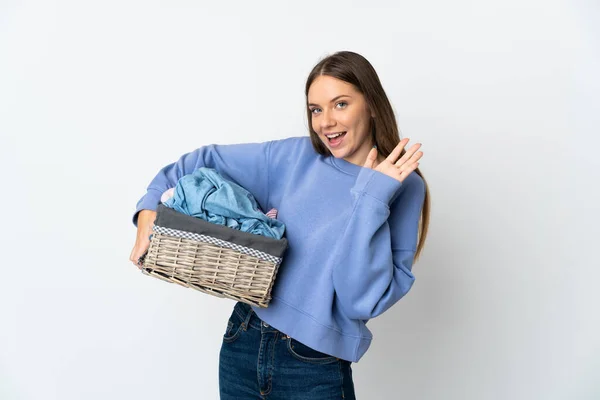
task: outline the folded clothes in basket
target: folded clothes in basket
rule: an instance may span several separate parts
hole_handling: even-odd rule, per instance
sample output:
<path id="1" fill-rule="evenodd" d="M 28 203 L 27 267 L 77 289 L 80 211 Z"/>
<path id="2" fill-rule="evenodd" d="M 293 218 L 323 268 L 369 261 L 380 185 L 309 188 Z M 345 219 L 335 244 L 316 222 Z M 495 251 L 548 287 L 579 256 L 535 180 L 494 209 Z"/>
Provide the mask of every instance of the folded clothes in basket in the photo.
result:
<path id="1" fill-rule="evenodd" d="M 174 196 L 175 188 L 170 188 L 163 192 L 160 199 L 161 203 L 165 204 L 168 200 Z M 278 210 L 276 208 L 272 208 L 267 212 L 264 214 L 268 216 L 268 217 L 272 219 L 276 219 L 277 217 Z"/>
<path id="2" fill-rule="evenodd" d="M 180 178 L 173 192 L 173 196 L 168 199 L 162 204 L 179 212 L 213 223 L 242 231 L 277 239 L 281 239 L 285 231 L 285 225 L 280 221 L 269 217 L 273 210 L 269 211 L 270 215 L 265 215 L 261 210 L 253 195 L 248 191 L 234 182 L 227 180 L 212 168 L 202 167 L 193 172 Z"/>

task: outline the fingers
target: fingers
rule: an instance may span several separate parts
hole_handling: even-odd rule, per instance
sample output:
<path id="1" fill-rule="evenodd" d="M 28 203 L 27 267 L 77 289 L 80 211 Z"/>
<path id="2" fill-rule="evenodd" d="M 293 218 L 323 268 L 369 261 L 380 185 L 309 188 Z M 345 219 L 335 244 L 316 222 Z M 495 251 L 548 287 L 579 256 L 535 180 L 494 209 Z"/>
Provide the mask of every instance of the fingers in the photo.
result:
<path id="1" fill-rule="evenodd" d="M 417 150 L 421 147 L 421 143 L 418 143 L 414 145 L 408 150 L 407 150 L 403 156 L 395 162 L 396 167 L 397 166 L 401 166 L 404 164 L 411 164 L 416 162 L 422 157 L 423 153 L 424 152 L 417 152 Z"/>
<path id="2" fill-rule="evenodd" d="M 411 173 L 418 168 L 419 164 L 418 162 L 408 165 L 401 173 L 400 176 L 400 181 L 403 181 Z"/>
<path id="3" fill-rule="evenodd" d="M 403 138 L 398 144 L 386 159 L 388 161 L 392 164 L 396 163 L 395 162 L 400 156 L 404 147 L 408 142 L 410 140 L 407 138 Z"/>
<path id="4" fill-rule="evenodd" d="M 153 226 L 157 213 L 156 211 L 143 209 L 140 213 L 138 219 L 138 227 L 135 244 L 130 255 L 130 261 L 139 268 L 143 268 L 139 259 L 146 253 L 150 245 L 150 240 L 153 230 Z"/>
<path id="5" fill-rule="evenodd" d="M 375 163 L 377 159 L 377 149 L 374 147 L 373 147 L 368 154 L 365 162 L 364 167 L 368 168 L 373 169 Z"/>
<path id="6" fill-rule="evenodd" d="M 141 269 L 142 266 L 139 262 L 140 257 L 141 257 L 145 254 L 149 247 L 150 241 L 146 237 L 145 241 L 144 239 L 138 240 L 134 246 L 130 255 L 130 261 L 139 268 Z"/>

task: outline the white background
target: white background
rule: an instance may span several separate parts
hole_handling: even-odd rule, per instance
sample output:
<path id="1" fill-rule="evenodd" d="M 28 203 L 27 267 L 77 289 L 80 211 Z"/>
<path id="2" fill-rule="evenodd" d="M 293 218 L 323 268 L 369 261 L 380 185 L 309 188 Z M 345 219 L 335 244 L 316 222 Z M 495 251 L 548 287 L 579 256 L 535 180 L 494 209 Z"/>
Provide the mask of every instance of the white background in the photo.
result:
<path id="1" fill-rule="evenodd" d="M 229 1 L 217 8 L 194 1 L 0 1 L 0 157 L 3 184 L 0 280 L 0 399 L 218 399 L 218 352 L 234 301 L 216 298 L 142 275 L 128 260 L 136 232 L 131 220 L 137 202 L 158 170 L 187 152 L 205 144 L 253 142 L 308 134 L 304 105 L 304 82 L 313 64 L 338 49 L 359 52 L 373 64 L 396 111 L 403 136 L 423 143 L 421 167 L 431 189 L 432 207 L 430 232 L 424 254 L 413 269 L 417 279 L 412 291 L 388 312 L 368 323 L 375 336 L 370 350 L 353 368 L 358 399 L 496 400 L 505 399 L 600 399 L 599 192 L 600 7 L 597 1 L 458 1 L 341 2 L 303 2 L 294 7 L 272 2 Z"/>

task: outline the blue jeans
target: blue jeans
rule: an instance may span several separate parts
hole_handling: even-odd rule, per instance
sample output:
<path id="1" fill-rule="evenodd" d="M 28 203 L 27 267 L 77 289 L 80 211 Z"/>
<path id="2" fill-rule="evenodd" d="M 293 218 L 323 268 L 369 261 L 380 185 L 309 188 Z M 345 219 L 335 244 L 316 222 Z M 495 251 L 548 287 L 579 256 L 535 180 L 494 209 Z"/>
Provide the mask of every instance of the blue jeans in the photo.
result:
<path id="1" fill-rule="evenodd" d="M 325 400 L 342 399 L 355 400 L 354 386 L 352 376 L 351 362 L 319 352 L 301 343 L 263 322 L 248 304 L 237 302 L 229 319 L 223 339 L 219 360 L 219 384 L 221 400 Z"/>

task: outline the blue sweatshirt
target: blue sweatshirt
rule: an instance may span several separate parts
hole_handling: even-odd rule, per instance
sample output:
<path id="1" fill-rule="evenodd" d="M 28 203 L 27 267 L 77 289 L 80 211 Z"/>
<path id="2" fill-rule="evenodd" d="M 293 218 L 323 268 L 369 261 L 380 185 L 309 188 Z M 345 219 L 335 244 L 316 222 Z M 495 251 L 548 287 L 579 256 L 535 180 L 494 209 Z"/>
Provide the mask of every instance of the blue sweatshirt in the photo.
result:
<path id="1" fill-rule="evenodd" d="M 287 335 L 316 350 L 349 361 L 358 362 L 370 346 L 373 335 L 366 325 L 367 321 L 385 312 L 409 291 L 415 279 L 411 270 L 417 243 L 418 225 L 425 194 L 424 181 L 414 171 L 402 182 L 377 171 L 350 163 L 342 159 L 316 153 L 308 136 L 263 142 L 222 145 L 212 144 L 196 149 L 160 170 L 137 205 L 133 220 L 137 227 L 137 214 L 143 209 L 156 210 L 163 192 L 175 186 L 179 178 L 201 167 L 215 168 L 225 178 L 233 181 L 252 193 L 263 210 L 278 208 L 278 219 L 285 224 L 288 247 L 278 271 L 268 308 L 252 307 L 260 319 Z"/>

